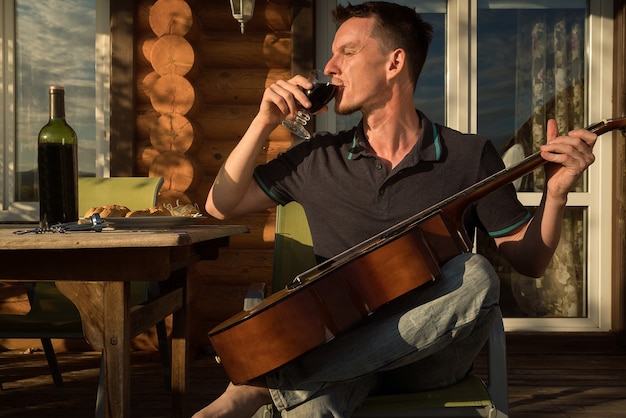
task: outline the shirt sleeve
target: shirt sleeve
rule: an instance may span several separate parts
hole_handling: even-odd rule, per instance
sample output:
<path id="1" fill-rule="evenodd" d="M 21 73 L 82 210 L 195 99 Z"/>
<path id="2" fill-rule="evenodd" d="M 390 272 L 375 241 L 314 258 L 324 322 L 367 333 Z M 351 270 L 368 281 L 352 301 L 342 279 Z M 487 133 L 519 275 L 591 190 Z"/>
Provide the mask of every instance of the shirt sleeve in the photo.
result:
<path id="1" fill-rule="evenodd" d="M 510 183 L 477 200 L 467 211 L 465 221 L 467 226 L 469 222 L 473 226 L 482 230 L 492 237 L 498 237 L 507 235 L 530 220 L 531 216 L 527 208 L 522 205 L 517 196 L 514 186 Z M 490 142 L 486 142 L 483 151 L 481 166 L 483 171 L 482 176 L 485 178 L 504 169 L 505 167 L 503 162 L 496 150 Z"/>
<path id="2" fill-rule="evenodd" d="M 285 205 L 293 200 L 298 201 L 298 194 L 303 188 L 306 176 L 304 172 L 307 167 L 307 163 L 310 153 L 309 141 L 302 141 L 280 154 L 274 159 L 265 164 L 256 167 L 254 173 L 255 180 L 268 196 L 280 205 Z"/>

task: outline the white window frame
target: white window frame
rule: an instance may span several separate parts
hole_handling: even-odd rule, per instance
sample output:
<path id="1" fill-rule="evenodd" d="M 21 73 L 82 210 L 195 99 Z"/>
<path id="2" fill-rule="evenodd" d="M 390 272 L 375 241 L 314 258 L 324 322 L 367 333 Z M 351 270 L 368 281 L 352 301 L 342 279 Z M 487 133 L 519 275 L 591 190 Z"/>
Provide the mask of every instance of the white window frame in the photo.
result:
<path id="1" fill-rule="evenodd" d="M 16 137 L 16 102 L 15 47 L 15 0 L 0 0 L 0 44 L 2 51 L 0 58 L 0 100 L 2 104 L 0 116 L 0 151 L 2 155 L 0 162 L 0 222 L 36 222 L 39 218 L 39 206 L 37 202 L 23 202 L 15 201 L 16 171 L 15 173 L 16 149 L 15 145 Z M 109 120 L 110 108 L 110 76 L 111 58 L 110 35 L 110 0 L 96 0 L 96 54 L 94 58 L 96 69 L 96 101 L 94 110 L 96 115 L 96 177 L 109 177 L 110 163 L 110 124 Z"/>
<path id="2" fill-rule="evenodd" d="M 606 331 L 611 330 L 611 276 L 613 231 L 611 214 L 612 190 L 612 145 L 608 137 L 600 139 L 594 149 L 596 161 L 588 170 L 588 192 L 570 193 L 567 205 L 588 208 L 587 229 L 587 295 L 588 306 L 586 318 L 505 318 L 504 322 L 506 331 L 549 331 L 553 332 Z M 479 0 L 448 0 L 446 23 L 446 63 L 448 70 L 446 77 L 446 125 L 464 132 L 477 132 L 477 82 L 475 77 L 477 68 L 476 19 Z M 586 48 L 588 67 L 586 76 L 587 90 L 587 123 L 593 123 L 612 116 L 613 54 L 613 0 L 594 0 L 588 2 L 590 15 L 587 24 L 588 38 Z M 335 27 L 330 17 L 336 1 L 316 3 L 316 67 L 322 68 L 330 57 L 330 48 L 335 32 Z M 333 131 L 336 124 L 336 118 L 332 111 L 327 114 L 318 116 L 316 122 L 317 129 Z M 525 206 L 538 206 L 542 193 L 517 193 L 521 201 Z M 464 33 L 458 28 L 466 28 Z"/>

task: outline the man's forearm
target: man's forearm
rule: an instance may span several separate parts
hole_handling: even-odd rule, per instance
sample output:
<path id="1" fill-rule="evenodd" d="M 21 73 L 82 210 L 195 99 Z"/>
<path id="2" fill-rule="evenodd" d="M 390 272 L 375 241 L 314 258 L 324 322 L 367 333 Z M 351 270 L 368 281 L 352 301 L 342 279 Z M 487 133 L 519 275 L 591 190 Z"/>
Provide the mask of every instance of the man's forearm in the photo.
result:
<path id="1" fill-rule="evenodd" d="M 233 216 L 244 202 L 253 181 L 253 173 L 258 156 L 274 127 L 266 124 L 257 116 L 253 121 L 243 137 L 230 154 L 219 171 L 208 195 L 206 209 L 209 214 L 220 219 Z"/>

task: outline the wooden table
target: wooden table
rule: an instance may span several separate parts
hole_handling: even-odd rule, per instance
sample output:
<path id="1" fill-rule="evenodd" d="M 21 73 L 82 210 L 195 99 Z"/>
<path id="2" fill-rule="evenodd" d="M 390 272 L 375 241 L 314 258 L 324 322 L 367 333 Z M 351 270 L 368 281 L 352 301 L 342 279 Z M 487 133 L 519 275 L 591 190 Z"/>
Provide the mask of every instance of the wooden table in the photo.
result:
<path id="1" fill-rule="evenodd" d="M 218 258 L 218 248 L 227 245 L 231 235 L 247 232 L 247 227 L 238 225 L 209 225 L 185 227 L 179 230 L 77 232 L 15 235 L 13 231 L 24 228 L 2 225 L 0 231 L 0 280 L 19 281 L 55 281 L 57 286 L 77 307 L 81 315 L 85 337 L 91 345 L 103 351 L 104 365 L 104 395 L 103 402 L 104 416 L 108 418 L 130 417 L 130 346 L 131 338 L 173 313 L 172 344 L 172 389 L 173 417 L 187 417 L 188 325 L 187 267 L 197 260 Z M 163 292 L 158 298 L 138 307 L 130 307 L 130 281 L 158 281 Z"/>

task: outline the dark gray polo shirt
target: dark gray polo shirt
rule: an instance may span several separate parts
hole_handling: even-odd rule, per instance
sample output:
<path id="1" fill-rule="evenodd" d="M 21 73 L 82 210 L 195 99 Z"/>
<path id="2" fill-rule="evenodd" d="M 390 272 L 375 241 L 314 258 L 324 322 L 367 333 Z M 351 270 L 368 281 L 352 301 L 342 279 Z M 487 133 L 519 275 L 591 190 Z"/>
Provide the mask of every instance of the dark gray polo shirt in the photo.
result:
<path id="1" fill-rule="evenodd" d="M 481 136 L 466 134 L 435 124 L 419 112 L 424 133 L 417 144 L 388 175 L 382 162 L 369 151 L 361 126 L 337 134 L 319 133 L 310 140 L 297 144 L 271 161 L 255 169 L 255 179 L 270 197 L 282 205 L 295 200 L 303 206 L 311 228 L 315 252 L 320 257 L 329 258 L 342 252 L 432 206 L 504 168 L 501 158 L 491 143 Z M 530 219 L 530 215 L 518 200 L 512 185 L 508 185 L 473 203 L 466 212 L 465 228 L 472 233 L 474 227 L 484 230 L 492 236 L 503 236 Z"/>

